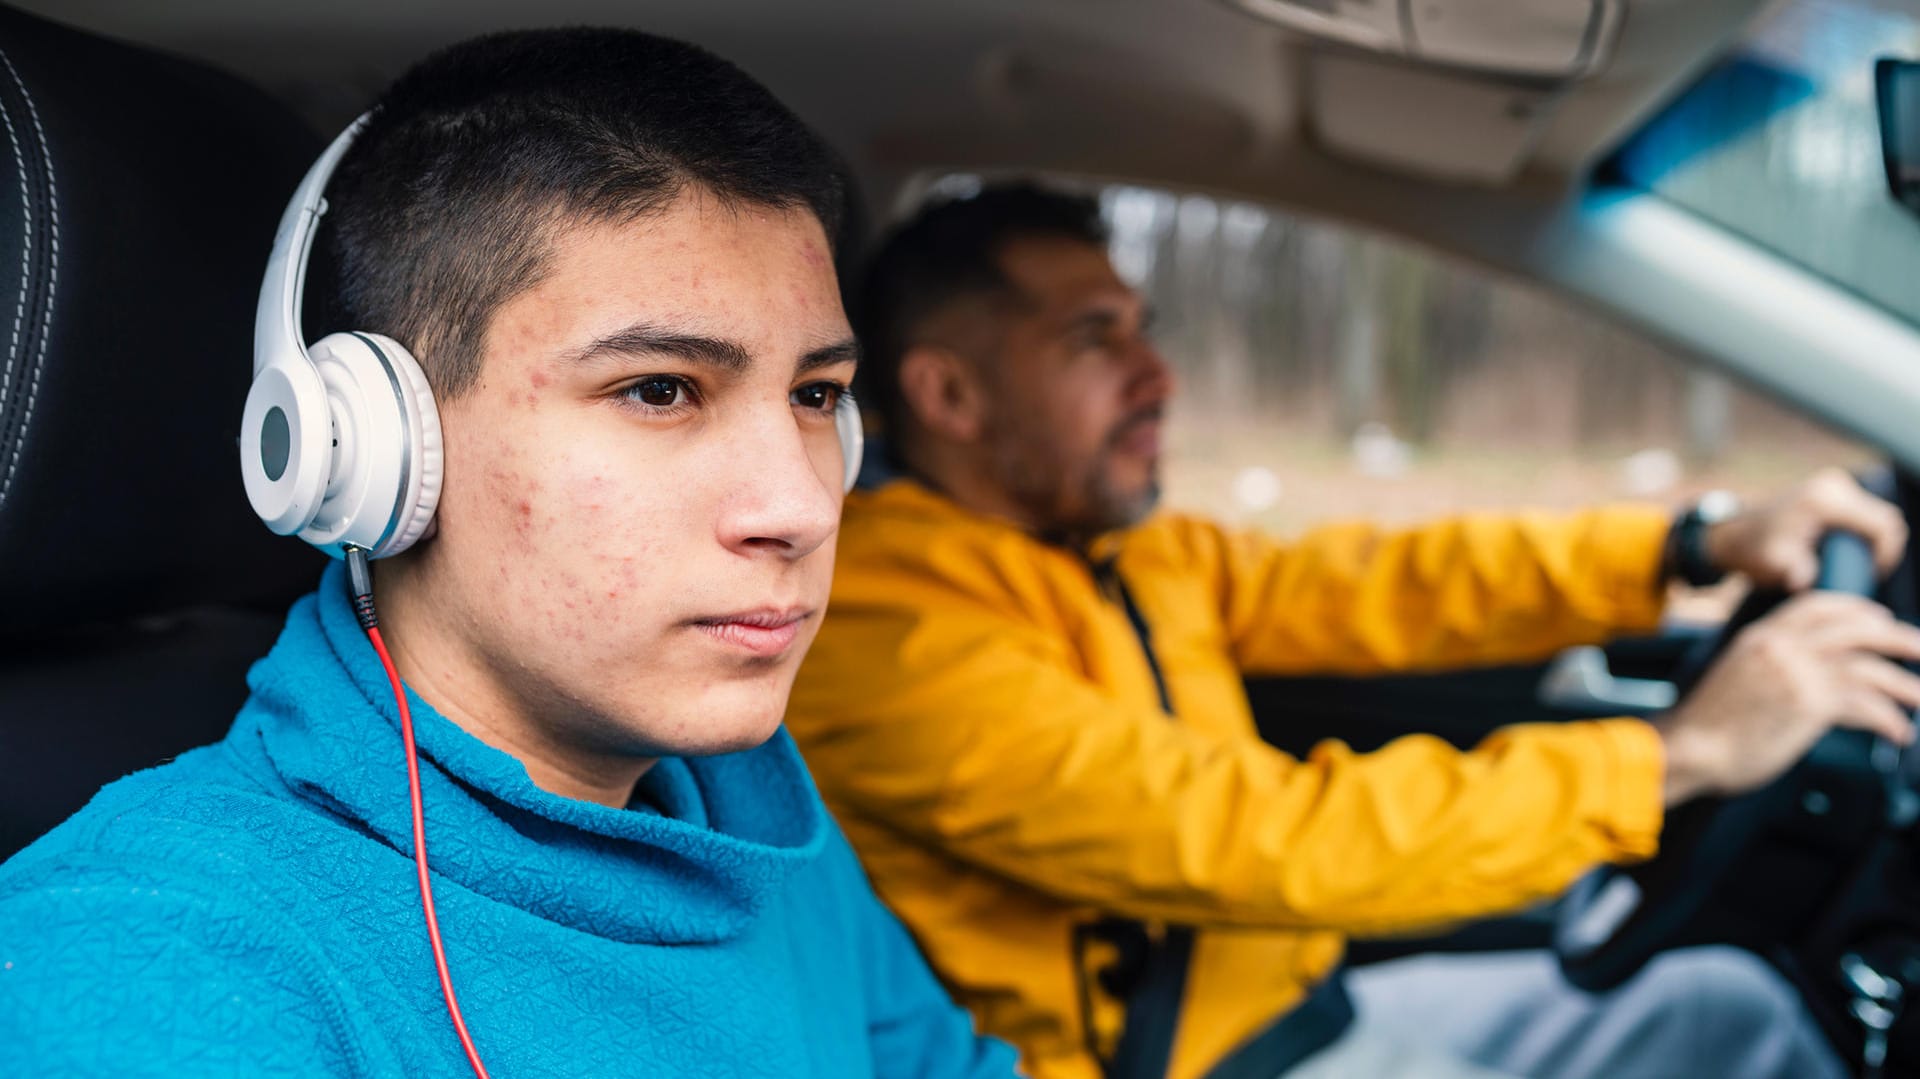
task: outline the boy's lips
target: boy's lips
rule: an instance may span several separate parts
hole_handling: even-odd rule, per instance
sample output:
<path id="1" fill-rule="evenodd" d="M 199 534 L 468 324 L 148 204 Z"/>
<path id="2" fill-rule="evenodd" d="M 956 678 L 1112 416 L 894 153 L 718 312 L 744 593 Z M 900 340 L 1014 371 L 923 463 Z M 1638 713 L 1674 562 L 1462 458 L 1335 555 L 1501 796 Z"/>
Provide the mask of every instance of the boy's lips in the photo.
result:
<path id="1" fill-rule="evenodd" d="M 715 640 L 760 656 L 771 657 L 783 653 L 795 640 L 803 623 L 812 614 L 811 610 L 796 608 L 764 608 L 755 610 L 693 620 L 693 625 Z"/>

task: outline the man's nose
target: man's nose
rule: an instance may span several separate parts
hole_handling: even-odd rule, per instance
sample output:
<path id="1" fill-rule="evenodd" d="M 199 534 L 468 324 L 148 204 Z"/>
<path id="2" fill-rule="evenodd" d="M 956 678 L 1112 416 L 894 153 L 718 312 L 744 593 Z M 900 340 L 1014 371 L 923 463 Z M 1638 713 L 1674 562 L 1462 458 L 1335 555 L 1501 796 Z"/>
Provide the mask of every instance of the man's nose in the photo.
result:
<path id="1" fill-rule="evenodd" d="M 1151 342 L 1142 341 L 1135 350 L 1133 375 L 1129 383 L 1129 400 L 1136 405 L 1155 404 L 1164 402 L 1172 397 L 1177 388 L 1177 376 L 1165 357 Z"/>

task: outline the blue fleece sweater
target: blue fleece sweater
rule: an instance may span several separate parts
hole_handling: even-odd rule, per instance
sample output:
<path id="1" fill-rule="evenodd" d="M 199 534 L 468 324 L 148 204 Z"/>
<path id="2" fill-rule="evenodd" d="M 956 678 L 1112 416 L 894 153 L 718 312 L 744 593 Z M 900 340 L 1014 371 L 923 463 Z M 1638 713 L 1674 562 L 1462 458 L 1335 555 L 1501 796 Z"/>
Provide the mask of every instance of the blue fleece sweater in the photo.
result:
<path id="1" fill-rule="evenodd" d="M 468 1070 L 441 1000 L 418 902 L 397 714 L 380 665 L 351 614 L 337 566 L 293 609 L 277 646 L 248 676 L 252 694 L 225 740 L 108 786 L 80 813 L 0 867 L 0 1058 L 8 1075 L 458 1075 Z M 969 1077 L 1011 1074 L 1012 1052 L 973 1035 L 971 1023 L 938 986 L 900 926 L 877 902 L 784 731 L 752 751 L 705 759 L 663 759 L 641 784 L 645 808 L 621 810 L 557 797 L 534 786 L 517 760 L 476 740 L 414 697 L 435 898 L 457 993 L 483 1059 L 497 1079 L 551 1076 Z"/>

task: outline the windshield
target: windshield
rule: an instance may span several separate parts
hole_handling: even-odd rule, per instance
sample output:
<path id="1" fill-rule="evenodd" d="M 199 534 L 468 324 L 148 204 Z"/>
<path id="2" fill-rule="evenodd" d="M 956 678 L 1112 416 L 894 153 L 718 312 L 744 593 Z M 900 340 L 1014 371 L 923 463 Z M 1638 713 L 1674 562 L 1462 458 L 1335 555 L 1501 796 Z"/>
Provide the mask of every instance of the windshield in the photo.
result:
<path id="1" fill-rule="evenodd" d="M 1880 144 L 1872 68 L 1878 57 L 1920 58 L 1920 14 L 1888 0 L 1792 0 L 1758 21 L 1729 57 L 1632 139 L 1614 161 L 1614 174 L 1758 242 L 1915 323 L 1920 315 L 1920 219 L 1900 206 L 1888 191 Z"/>

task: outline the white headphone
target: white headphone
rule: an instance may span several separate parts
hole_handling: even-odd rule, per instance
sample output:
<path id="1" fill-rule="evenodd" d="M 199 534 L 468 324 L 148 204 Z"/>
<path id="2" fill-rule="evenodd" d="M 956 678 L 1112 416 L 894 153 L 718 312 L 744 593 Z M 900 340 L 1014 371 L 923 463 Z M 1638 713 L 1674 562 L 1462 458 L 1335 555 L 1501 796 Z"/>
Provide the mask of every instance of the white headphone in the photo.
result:
<path id="1" fill-rule="evenodd" d="M 257 515 L 275 534 L 294 534 L 339 559 L 351 545 L 378 559 L 405 550 L 425 533 L 437 507 L 442 478 L 442 434 L 432 391 L 422 369 L 406 349 L 388 336 L 360 331 L 332 333 L 307 347 L 300 326 L 304 279 L 317 223 L 326 210 L 323 190 L 343 155 L 368 121 L 363 114 L 327 147 L 297 188 L 278 226 L 256 313 L 253 380 L 244 408 L 240 441 L 241 468 L 248 498 Z M 850 491 L 858 477 L 863 451 L 863 431 L 858 407 L 849 395 L 841 395 L 834 417 L 843 455 L 843 485 Z"/>

